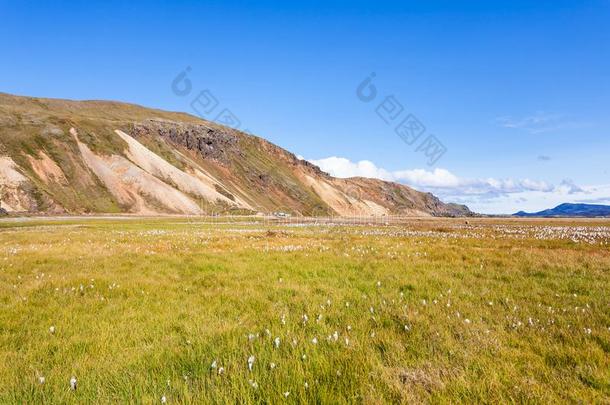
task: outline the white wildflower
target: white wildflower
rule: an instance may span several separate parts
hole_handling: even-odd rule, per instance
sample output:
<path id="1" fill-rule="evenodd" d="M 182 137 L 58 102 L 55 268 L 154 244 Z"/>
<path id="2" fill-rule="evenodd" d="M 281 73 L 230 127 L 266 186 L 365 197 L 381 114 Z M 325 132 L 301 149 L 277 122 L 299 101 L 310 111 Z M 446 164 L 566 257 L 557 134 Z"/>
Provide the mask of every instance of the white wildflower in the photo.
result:
<path id="1" fill-rule="evenodd" d="M 254 362 L 255 362 L 255 356 L 251 355 L 248 359 L 247 364 L 248 362 L 248 367 L 249 371 L 252 371 Z"/>
<path id="2" fill-rule="evenodd" d="M 38 379 L 40 385 L 41 383 L 41 385 L 45 384 L 46 380 L 44 376 L 40 376 Z"/>
<path id="3" fill-rule="evenodd" d="M 56 330 L 55 326 L 50 326 L 49 331 L 51 334 L 55 334 Z"/>
<path id="4" fill-rule="evenodd" d="M 161 398 L 161 402 L 162 404 L 166 404 L 167 403 L 167 399 L 166 396 L 162 396 Z"/>
<path id="5" fill-rule="evenodd" d="M 319 344 L 318 343 L 318 341 L 317 337 L 315 337 L 312 339 L 312 343 L 315 345 Z"/>
<path id="6" fill-rule="evenodd" d="M 75 391 L 77 388 L 77 381 L 76 377 L 72 376 L 70 380 L 70 386 L 71 390 Z"/>
<path id="7" fill-rule="evenodd" d="M 280 344 L 280 338 L 278 337 L 277 336 L 274 340 L 274 345 L 276 349 L 279 348 Z"/>
<path id="8" fill-rule="evenodd" d="M 284 392 L 284 394 L 283 394 L 285 398 L 288 398 L 290 396 L 290 392 Z"/>

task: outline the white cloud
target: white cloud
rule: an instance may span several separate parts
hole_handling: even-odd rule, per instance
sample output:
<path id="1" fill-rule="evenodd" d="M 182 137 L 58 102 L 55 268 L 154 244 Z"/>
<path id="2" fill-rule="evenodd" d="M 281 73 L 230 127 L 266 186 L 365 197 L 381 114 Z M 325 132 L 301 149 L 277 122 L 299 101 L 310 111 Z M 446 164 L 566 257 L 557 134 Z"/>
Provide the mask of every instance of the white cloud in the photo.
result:
<path id="1" fill-rule="evenodd" d="M 371 161 L 365 160 L 353 162 L 345 158 L 335 157 L 331 157 L 323 159 L 309 161 L 333 176 L 342 178 L 355 177 L 369 177 L 392 181 L 398 181 L 416 187 L 431 189 L 441 189 L 460 190 L 460 194 L 473 194 L 478 195 L 492 192 L 503 193 L 513 193 L 525 191 L 552 191 L 554 187 L 544 182 L 527 179 L 518 180 L 512 179 L 497 179 L 493 178 L 481 179 L 465 179 L 457 176 L 446 169 L 438 168 L 430 171 L 422 169 L 391 171 L 378 167 Z"/>
<path id="2" fill-rule="evenodd" d="M 497 124 L 505 128 L 518 129 L 526 131 L 532 134 L 537 134 L 568 129 L 576 129 L 590 126 L 581 122 L 571 121 L 559 114 L 554 114 L 543 112 L 537 112 L 534 114 L 526 117 L 516 118 L 510 116 L 498 117 L 496 120 Z"/>
<path id="3" fill-rule="evenodd" d="M 473 210 L 476 212 L 492 214 L 511 214 L 521 210 L 528 212 L 535 212 L 554 207 L 565 202 L 578 203 L 603 204 L 610 204 L 610 185 L 597 185 L 593 186 L 583 186 L 580 192 L 568 193 L 562 186 L 558 186 L 553 192 L 525 191 L 520 193 L 500 195 L 493 198 L 476 198 L 476 196 L 456 196 L 451 201 L 468 205 Z"/>
<path id="4" fill-rule="evenodd" d="M 317 160 L 310 160 L 310 162 L 318 166 L 323 170 L 330 173 L 332 176 L 341 178 L 356 177 L 364 177 L 377 178 L 385 180 L 393 180 L 393 176 L 387 171 L 377 167 L 372 161 L 364 160 L 355 163 L 345 158 L 337 157 L 328 157 L 328 158 Z"/>
<path id="5" fill-rule="evenodd" d="M 586 187 L 581 187 L 566 179 L 556 186 L 543 181 L 528 179 L 498 179 L 494 178 L 478 179 L 462 178 L 445 169 L 437 168 L 433 170 L 417 169 L 390 171 L 376 166 L 373 162 L 366 160 L 355 162 L 338 156 L 309 161 L 334 176 L 343 178 L 354 177 L 368 177 L 403 183 L 421 191 L 426 191 L 434 193 L 447 202 L 465 203 L 477 212 L 486 213 L 511 213 L 521 210 L 528 210 L 535 211 L 551 208 L 551 204 L 575 201 L 586 199 L 603 198 L 610 195 L 610 186 Z"/>

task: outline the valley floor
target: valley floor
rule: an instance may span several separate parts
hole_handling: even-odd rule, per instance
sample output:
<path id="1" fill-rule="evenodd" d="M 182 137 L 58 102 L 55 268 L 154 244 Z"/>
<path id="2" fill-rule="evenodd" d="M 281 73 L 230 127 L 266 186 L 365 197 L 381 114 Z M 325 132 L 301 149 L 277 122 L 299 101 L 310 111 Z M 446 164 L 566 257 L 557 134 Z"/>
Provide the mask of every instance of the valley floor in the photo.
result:
<path id="1" fill-rule="evenodd" d="M 0 220 L 0 403 L 255 403 L 387 403 L 610 402 L 610 221 L 585 220 L 415 219 L 375 224 L 322 221 L 269 221 L 261 219 L 197 218 L 68 218 L 56 219 Z M 77 390 L 69 387 L 74 376 Z"/>

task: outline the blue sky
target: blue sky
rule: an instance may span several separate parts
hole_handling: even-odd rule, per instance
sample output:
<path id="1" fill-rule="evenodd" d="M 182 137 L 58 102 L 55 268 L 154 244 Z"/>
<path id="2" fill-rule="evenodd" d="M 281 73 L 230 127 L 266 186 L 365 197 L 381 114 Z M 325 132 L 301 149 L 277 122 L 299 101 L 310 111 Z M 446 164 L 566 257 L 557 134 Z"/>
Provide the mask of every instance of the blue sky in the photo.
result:
<path id="1" fill-rule="evenodd" d="M 205 2 L 183 1 L 115 2 L 0 2 L 0 49 L 4 60 L 0 65 L 0 91 L 23 95 L 78 99 L 108 99 L 126 101 L 164 109 L 193 112 L 189 103 L 202 91 L 209 90 L 223 108 L 231 109 L 244 128 L 321 165 L 324 169 L 340 176 L 367 175 L 398 181 L 433 192 L 449 201 L 464 202 L 480 212 L 497 213 L 542 209 L 561 202 L 590 201 L 610 203 L 610 1 L 328 1 L 290 2 L 279 1 Z M 398 120 L 412 113 L 426 128 L 425 134 L 410 146 L 393 131 L 398 121 L 386 124 L 376 109 L 390 95 L 404 107 Z M 416 148 L 432 133 L 446 148 L 446 153 L 431 166 L 428 157 Z M 373 71 L 377 98 L 367 104 L 356 97 L 356 88 Z M 188 66 L 192 92 L 180 97 L 170 90 L 173 79 Z"/>

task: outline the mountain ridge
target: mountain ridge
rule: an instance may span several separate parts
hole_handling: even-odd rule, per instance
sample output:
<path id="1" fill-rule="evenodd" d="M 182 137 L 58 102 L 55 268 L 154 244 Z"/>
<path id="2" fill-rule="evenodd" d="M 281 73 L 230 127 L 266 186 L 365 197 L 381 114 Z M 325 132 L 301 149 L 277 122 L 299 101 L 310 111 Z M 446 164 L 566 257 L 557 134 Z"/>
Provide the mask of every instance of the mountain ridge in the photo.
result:
<path id="1" fill-rule="evenodd" d="M 579 203 L 575 204 L 571 203 L 564 203 L 553 208 L 533 213 L 529 213 L 522 211 L 517 212 L 512 216 L 523 217 L 610 217 L 610 206 L 595 204 L 587 204 Z"/>
<path id="2" fill-rule="evenodd" d="M 259 213 L 283 212 L 308 216 L 338 215 L 343 216 L 398 215 L 421 216 L 469 216 L 474 214 L 465 206 L 444 203 L 431 194 L 419 192 L 405 185 L 375 179 L 361 178 L 339 179 L 331 176 L 309 162 L 299 159 L 292 153 L 261 138 L 180 112 L 170 112 L 122 102 L 95 100 L 84 101 L 26 97 L 0 93 L 0 207 L 11 213 L 79 214 L 93 213 L 174 214 L 202 214 L 218 212 Z"/>

